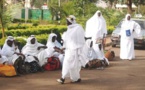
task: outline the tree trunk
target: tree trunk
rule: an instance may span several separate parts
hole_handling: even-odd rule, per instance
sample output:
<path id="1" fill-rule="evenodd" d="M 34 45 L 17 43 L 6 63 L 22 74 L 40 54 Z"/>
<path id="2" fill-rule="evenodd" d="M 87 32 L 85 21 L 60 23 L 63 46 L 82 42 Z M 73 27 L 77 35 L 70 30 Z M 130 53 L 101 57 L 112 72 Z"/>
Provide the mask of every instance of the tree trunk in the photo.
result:
<path id="1" fill-rule="evenodd" d="M 128 13 L 132 14 L 133 10 L 132 9 L 132 0 L 127 0 L 126 5 L 127 3 L 128 9 Z"/>
<path id="2" fill-rule="evenodd" d="M 2 27 L 2 38 L 6 37 L 5 36 L 5 30 L 2 22 L 2 18 L 0 18 L 0 22 Z"/>

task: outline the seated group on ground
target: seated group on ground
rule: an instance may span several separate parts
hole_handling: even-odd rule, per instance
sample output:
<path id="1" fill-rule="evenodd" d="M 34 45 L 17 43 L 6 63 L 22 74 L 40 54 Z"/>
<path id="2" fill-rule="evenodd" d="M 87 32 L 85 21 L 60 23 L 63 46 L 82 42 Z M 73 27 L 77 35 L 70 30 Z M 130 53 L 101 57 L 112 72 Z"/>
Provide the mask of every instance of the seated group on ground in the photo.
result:
<path id="1" fill-rule="evenodd" d="M 13 36 L 8 36 L 2 48 L 0 48 L 0 64 L 7 65 L 13 65 L 17 74 L 19 75 L 21 74 L 34 73 L 43 71 L 48 69 L 49 70 L 48 68 L 51 68 L 50 64 L 52 64 L 52 67 L 55 67 L 52 70 L 61 68 L 63 62 L 65 50 L 63 47 L 65 44 L 65 42 L 63 43 L 57 40 L 57 36 L 55 33 L 51 33 L 48 38 L 47 43 L 46 45 L 39 43 L 34 35 L 29 36 L 27 39 L 26 45 L 23 46 L 21 50 L 19 50 L 17 41 L 15 40 Z M 104 51 L 100 44 L 93 45 L 93 42 L 90 40 L 86 40 L 86 44 L 85 44 L 83 49 L 84 51 L 84 55 L 86 55 L 88 59 L 88 62 L 85 68 L 89 68 L 104 67 L 109 65 L 109 62 L 107 58 L 105 58 Z M 57 67 L 53 65 L 57 63 L 52 61 L 55 59 L 60 60 L 58 61 L 57 62 L 58 68 L 56 68 Z M 63 37 L 66 35 L 63 35 L 62 40 L 63 42 Z M 49 61 L 50 59 L 50 63 Z"/>

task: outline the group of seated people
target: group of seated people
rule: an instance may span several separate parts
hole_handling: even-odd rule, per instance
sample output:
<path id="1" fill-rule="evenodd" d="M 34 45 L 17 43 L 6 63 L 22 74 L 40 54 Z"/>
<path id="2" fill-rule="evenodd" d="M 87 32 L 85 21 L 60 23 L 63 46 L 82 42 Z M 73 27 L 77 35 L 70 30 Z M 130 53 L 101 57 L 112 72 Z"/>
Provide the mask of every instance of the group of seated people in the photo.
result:
<path id="1" fill-rule="evenodd" d="M 65 56 L 64 53 L 65 53 L 65 49 L 63 47 L 62 43 L 58 42 L 57 37 L 58 36 L 54 33 L 50 33 L 48 38 L 47 43 L 46 45 L 39 43 L 34 35 L 29 36 L 27 39 L 26 45 L 20 50 L 19 51 L 18 45 L 16 41 L 13 36 L 8 36 L 2 48 L 0 48 L 0 64 L 2 64 L 13 65 L 17 73 L 22 74 L 26 73 L 26 63 L 27 64 L 31 65 L 30 70 L 31 71 L 27 71 L 29 73 L 37 72 L 42 71 L 43 71 L 43 68 L 42 68 L 47 62 L 48 58 L 52 57 L 56 57 L 60 59 L 61 65 L 63 64 L 63 60 Z M 83 50 L 85 51 L 83 52 L 88 58 L 88 62 L 94 60 L 98 60 L 97 59 L 101 60 L 105 60 L 108 66 L 109 64 L 109 63 L 107 59 L 105 58 L 103 48 L 100 48 L 99 45 L 93 45 L 93 42 L 90 40 L 86 40 L 86 45 L 85 43 Z M 88 63 L 88 67 L 90 64 Z"/>

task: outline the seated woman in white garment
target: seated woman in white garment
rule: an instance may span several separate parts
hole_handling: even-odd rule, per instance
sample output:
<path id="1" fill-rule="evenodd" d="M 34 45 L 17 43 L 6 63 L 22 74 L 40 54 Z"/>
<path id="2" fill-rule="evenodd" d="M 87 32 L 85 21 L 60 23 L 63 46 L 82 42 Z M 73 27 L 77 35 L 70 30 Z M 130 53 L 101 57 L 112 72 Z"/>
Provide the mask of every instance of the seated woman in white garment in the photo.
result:
<path id="1" fill-rule="evenodd" d="M 35 72 L 40 71 L 42 70 L 39 65 L 38 54 L 43 50 L 48 47 L 46 47 L 46 46 L 42 44 L 37 42 L 37 40 L 34 35 L 32 35 L 28 37 L 26 45 L 22 48 L 22 52 L 25 56 L 26 57 L 25 62 L 29 63 L 29 64 L 32 68 L 30 69 L 30 73 L 33 72 L 31 73 Z"/>
<path id="2" fill-rule="evenodd" d="M 89 61 L 87 65 L 86 64 L 86 68 L 90 67 L 88 68 L 92 67 L 96 68 L 95 67 L 97 68 L 102 67 L 110 65 L 109 64 L 108 60 L 106 58 L 102 60 L 99 60 L 97 54 L 94 49 L 93 46 L 93 41 L 89 39 L 87 41 L 86 39 L 86 44 L 83 48 L 83 50 Z M 98 67 L 97 62 L 100 63 L 98 62 L 102 63 L 101 67 L 100 64 Z"/>
<path id="3" fill-rule="evenodd" d="M 53 56 L 56 57 L 58 57 L 61 63 L 62 64 L 63 64 L 63 60 L 64 56 L 63 54 L 64 52 L 59 48 L 62 48 L 61 44 L 56 40 L 57 35 L 53 33 L 52 32 L 49 36 L 48 40 L 47 41 L 46 47 L 47 45 L 47 47 L 44 51 L 40 52 L 40 54 L 38 56 L 39 61 L 40 59 L 39 63 L 40 61 L 40 66 L 42 66 L 46 64 L 47 63 L 47 59 Z"/>
<path id="4" fill-rule="evenodd" d="M 1 51 L 1 55 L 2 61 L 3 63 L 7 63 L 9 65 L 14 65 L 15 68 L 17 73 L 23 74 L 24 73 L 23 68 L 24 70 L 24 62 L 25 56 L 21 53 L 20 52 L 18 48 L 17 48 L 15 44 L 15 40 L 13 36 L 8 36 L 6 40 L 5 41 L 5 42 Z"/>

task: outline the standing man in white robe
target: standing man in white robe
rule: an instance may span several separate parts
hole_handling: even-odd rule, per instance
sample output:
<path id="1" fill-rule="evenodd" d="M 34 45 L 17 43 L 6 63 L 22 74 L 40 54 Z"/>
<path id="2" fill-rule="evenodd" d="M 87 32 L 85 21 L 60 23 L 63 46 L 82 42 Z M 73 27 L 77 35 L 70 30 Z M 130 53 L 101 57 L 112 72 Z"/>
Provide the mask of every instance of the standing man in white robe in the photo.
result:
<path id="1" fill-rule="evenodd" d="M 64 40 L 63 38 L 64 42 L 65 54 L 62 70 L 62 75 L 61 79 L 57 79 L 58 82 L 62 84 L 63 84 L 66 78 L 69 76 L 73 83 L 74 82 L 79 82 L 81 81 L 80 74 L 81 66 L 82 66 L 86 67 L 85 66 L 88 61 L 87 58 L 83 57 L 86 55 L 83 55 L 83 47 L 85 44 L 85 35 L 84 30 L 81 25 L 77 24 L 75 20 L 76 19 L 75 16 L 71 15 L 67 18 L 67 23 L 68 27 L 66 32 L 65 35 Z"/>
<path id="2" fill-rule="evenodd" d="M 86 22 L 86 26 L 85 37 L 87 38 L 91 38 L 93 42 L 93 47 L 95 51 L 97 54 L 97 59 L 103 60 L 105 58 L 104 53 L 104 44 L 106 44 L 101 42 L 104 41 L 105 43 L 105 38 L 107 34 L 106 22 L 100 11 L 99 10 Z"/>
<path id="3" fill-rule="evenodd" d="M 131 19 L 131 15 L 129 14 L 127 14 L 125 18 L 125 22 L 124 20 L 121 26 L 120 37 L 121 35 L 120 50 L 120 58 L 122 59 L 126 59 L 131 60 L 135 58 L 134 45 L 134 34 L 133 36 L 134 33 L 139 36 L 140 36 L 141 30 L 141 28 L 139 24 L 132 20 Z"/>

